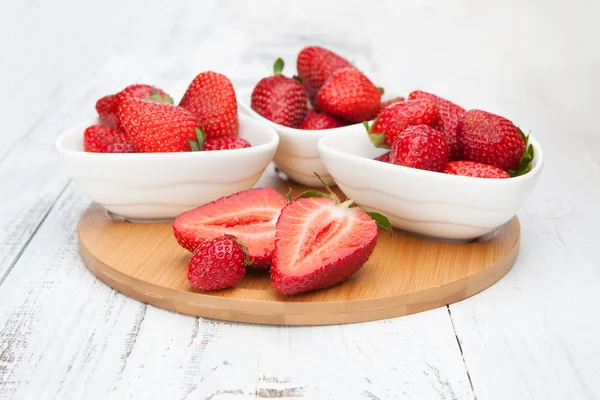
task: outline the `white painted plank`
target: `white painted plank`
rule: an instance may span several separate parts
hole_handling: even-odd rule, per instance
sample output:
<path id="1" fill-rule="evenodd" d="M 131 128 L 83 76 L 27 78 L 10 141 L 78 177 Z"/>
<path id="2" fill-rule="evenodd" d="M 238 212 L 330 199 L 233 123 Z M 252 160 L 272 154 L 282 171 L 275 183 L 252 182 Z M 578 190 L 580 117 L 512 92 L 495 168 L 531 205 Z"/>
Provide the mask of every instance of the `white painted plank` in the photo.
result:
<path id="1" fill-rule="evenodd" d="M 326 327 L 270 327 L 220 322 L 184 316 L 147 306 L 124 297 L 98 281 L 85 269 L 78 256 L 75 227 L 80 213 L 87 202 L 74 186 L 70 185 L 58 201 L 0 289 L 0 355 L 0 398 L 128 398 L 207 398 L 219 394 L 238 394 L 237 398 L 260 397 L 307 398 L 392 398 L 400 392 L 407 398 L 472 399 L 471 391 L 446 309 L 442 308 L 410 317 L 374 323 Z"/>

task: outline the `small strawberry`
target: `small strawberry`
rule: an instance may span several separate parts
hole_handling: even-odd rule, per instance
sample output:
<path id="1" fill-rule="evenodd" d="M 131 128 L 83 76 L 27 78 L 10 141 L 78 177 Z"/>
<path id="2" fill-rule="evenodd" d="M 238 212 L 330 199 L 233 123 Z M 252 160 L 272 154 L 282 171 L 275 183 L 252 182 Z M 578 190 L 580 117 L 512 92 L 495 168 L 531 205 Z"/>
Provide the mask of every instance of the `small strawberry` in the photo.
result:
<path id="1" fill-rule="evenodd" d="M 484 178 L 510 178 L 510 175 L 505 171 L 499 168 L 490 165 L 469 161 L 454 161 L 448 163 L 443 171 L 444 173 L 448 174 Z"/>
<path id="2" fill-rule="evenodd" d="M 84 130 L 84 150 L 87 152 L 114 153 L 131 153 L 135 151 L 131 138 L 126 133 L 112 129 L 106 126 L 100 125 L 92 125 Z"/>
<path id="3" fill-rule="evenodd" d="M 126 133 L 130 135 L 137 152 L 178 152 L 194 150 L 201 148 L 196 141 L 199 135 L 200 127 L 196 117 L 189 111 L 181 107 L 169 104 L 142 100 L 134 98 L 130 98 L 123 101 L 120 105 L 118 115 Z"/>
<path id="4" fill-rule="evenodd" d="M 404 97 L 400 96 L 387 100 L 382 102 L 380 106 L 380 110 L 382 110 L 386 108 L 390 105 L 395 103 L 404 101 L 406 100 Z"/>
<path id="5" fill-rule="evenodd" d="M 261 79 L 255 87 L 252 93 L 251 100 L 251 108 L 265 118 L 278 124 L 294 128 L 298 128 L 304 120 L 307 110 L 307 96 L 305 91 L 301 84 L 295 79 L 281 75 L 284 67 L 284 62 L 280 57 L 274 64 L 274 75 Z"/>
<path id="6" fill-rule="evenodd" d="M 395 139 L 390 152 L 390 161 L 394 164 L 414 168 L 439 172 L 443 171 L 448 161 L 448 147 L 442 134 L 438 131 L 426 125 L 415 125 L 407 128 L 401 133 Z"/>
<path id="7" fill-rule="evenodd" d="M 315 112 L 314 111 L 307 114 L 307 116 L 303 123 L 301 124 L 299 129 L 306 130 L 318 130 L 331 129 L 341 127 L 347 125 L 339 119 L 327 114 Z"/>
<path id="8" fill-rule="evenodd" d="M 298 74 L 307 93 L 310 101 L 314 109 L 318 108 L 317 100 L 317 96 L 320 89 L 330 76 L 337 70 L 341 68 L 352 67 L 351 63 L 342 57 L 331 51 L 318 46 L 311 46 L 303 48 L 298 55 L 297 62 L 297 68 Z"/>
<path id="9" fill-rule="evenodd" d="M 235 93 L 233 86 L 229 79 L 224 75 L 211 71 L 207 71 L 196 76 L 187 89 L 179 105 L 191 111 L 204 127 L 204 131 L 207 138 L 222 136 L 237 136 L 239 131 L 239 126 L 237 104 Z"/>
<path id="10" fill-rule="evenodd" d="M 126 87 L 116 94 L 103 97 L 96 104 L 96 109 L 99 115 L 99 118 L 103 124 L 117 130 L 124 130 L 122 125 L 118 117 L 118 110 L 121 103 L 126 99 L 133 98 L 151 100 L 173 104 L 173 100 L 170 96 L 160 89 L 146 84 L 135 84 Z"/>
<path id="11" fill-rule="evenodd" d="M 391 162 L 390 157 L 390 153 L 389 151 L 379 156 L 374 158 L 374 160 L 383 162 L 388 163 L 390 163 Z"/>
<path id="12" fill-rule="evenodd" d="M 381 91 L 363 74 L 355 68 L 343 68 L 335 71 L 321 88 L 318 94 L 318 105 L 320 109 L 346 121 L 353 122 L 361 122 L 369 120 L 375 117 L 379 112 L 381 100 Z"/>
<path id="13" fill-rule="evenodd" d="M 246 271 L 247 259 L 247 250 L 242 242 L 231 236 L 221 236 L 205 242 L 198 247 L 191 258 L 188 269 L 188 280 L 192 287 L 204 290 L 216 290 L 233 287 L 242 279 Z"/>
<path id="14" fill-rule="evenodd" d="M 180 245 L 188 250 L 193 251 L 201 244 L 216 237 L 226 234 L 234 235 L 248 246 L 250 259 L 254 268 L 267 268 L 271 262 L 271 254 L 273 250 L 275 237 L 275 225 L 282 209 L 287 203 L 283 195 L 270 188 L 255 188 L 225 197 L 183 213 L 177 217 L 173 223 L 173 228 L 176 240 Z"/>
<path id="15" fill-rule="evenodd" d="M 528 137 L 509 120 L 498 115 L 479 110 L 469 110 L 460 117 L 457 127 L 457 137 L 462 159 L 490 165 L 503 169 L 513 176 L 519 175 L 526 172 L 533 157 L 533 147 L 528 144 Z"/>
<path id="16" fill-rule="evenodd" d="M 437 109 L 434 103 L 424 100 L 408 100 L 392 104 L 381 111 L 373 123 L 370 127 L 365 123 L 370 138 L 373 144 L 378 147 L 391 147 L 396 137 L 409 126 L 422 125 L 435 126 L 438 120 L 439 116 Z"/>
<path id="17" fill-rule="evenodd" d="M 206 151 L 227 150 L 230 149 L 238 149 L 251 147 L 251 145 L 248 141 L 244 139 L 239 137 L 234 137 L 226 136 L 224 137 L 218 137 L 209 139 L 204 142 L 203 150 Z"/>
<path id="18" fill-rule="evenodd" d="M 442 132 L 449 146 L 449 160 L 458 160 L 460 156 L 456 134 L 456 130 L 459 118 L 465 113 L 465 109 L 443 98 L 437 96 L 433 94 L 417 90 L 410 93 L 408 99 L 412 100 L 419 99 L 430 101 L 436 105 L 439 115 L 439 120 L 435 127 Z"/>
<path id="19" fill-rule="evenodd" d="M 378 213 L 367 213 L 356 207 L 350 207 L 353 200 L 346 200 L 342 204 L 333 192 L 329 195 L 311 189 L 284 207 L 277 222 L 275 245 L 271 270 L 271 282 L 277 291 L 283 294 L 291 295 L 332 286 L 347 279 L 361 268 L 372 254 L 377 242 L 377 224 L 391 231 L 388 219 Z"/>

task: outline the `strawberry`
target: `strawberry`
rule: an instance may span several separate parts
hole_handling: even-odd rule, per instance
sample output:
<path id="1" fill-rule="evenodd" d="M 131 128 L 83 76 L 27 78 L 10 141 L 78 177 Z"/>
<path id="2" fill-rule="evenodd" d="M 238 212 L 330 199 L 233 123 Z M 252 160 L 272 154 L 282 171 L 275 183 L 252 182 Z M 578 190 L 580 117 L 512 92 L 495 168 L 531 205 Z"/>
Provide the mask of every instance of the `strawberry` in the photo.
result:
<path id="1" fill-rule="evenodd" d="M 301 50 L 297 59 L 297 68 L 298 74 L 307 93 L 310 101 L 314 109 L 318 108 L 317 100 L 317 96 L 320 89 L 330 76 L 337 70 L 341 68 L 352 67 L 350 62 L 333 52 L 324 48 L 317 46 L 310 46 Z"/>
<path id="2" fill-rule="evenodd" d="M 350 67 L 336 70 L 321 88 L 318 94 L 318 105 L 320 109 L 344 120 L 351 122 L 362 122 L 374 118 L 379 111 L 381 100 L 381 91 L 366 76 L 356 69 Z"/>
<path id="3" fill-rule="evenodd" d="M 422 125 L 435 126 L 438 120 L 439 116 L 437 109 L 434 103 L 424 100 L 408 100 L 392 104 L 381 111 L 374 122 L 370 127 L 365 124 L 371 140 L 374 145 L 378 147 L 391 147 L 396 137 L 409 126 Z"/>
<path id="4" fill-rule="evenodd" d="M 130 153 L 135 151 L 131 138 L 126 133 L 112 129 L 106 126 L 100 125 L 92 125 L 84 130 L 84 150 L 87 152 L 114 153 Z"/>
<path id="5" fill-rule="evenodd" d="M 222 150 L 235 149 L 246 148 L 251 147 L 251 144 L 246 140 L 242 138 L 236 137 L 224 136 L 226 137 L 218 137 L 209 139 L 204 142 L 203 151 L 211 151 Z"/>
<path id="6" fill-rule="evenodd" d="M 419 99 L 430 101 L 436 105 L 439 115 L 439 120 L 435 127 L 437 129 L 442 132 L 449 147 L 449 160 L 458 160 L 460 157 L 456 134 L 456 129 L 460 116 L 465 113 L 465 109 L 443 98 L 437 96 L 433 94 L 417 90 L 410 93 L 408 99 L 412 100 Z"/>
<path id="7" fill-rule="evenodd" d="M 277 291 L 283 294 L 290 295 L 328 287 L 334 285 L 347 279 L 361 268 L 369 258 L 377 243 L 377 224 L 379 223 L 391 232 L 389 221 L 378 213 L 367 213 L 356 207 L 351 208 L 352 200 L 347 200 L 340 204 L 336 195 L 326 186 L 331 194 L 329 195 L 313 190 L 303 193 L 301 197 L 290 202 L 284 207 L 277 222 L 275 245 L 271 270 L 271 282 Z"/>
<path id="8" fill-rule="evenodd" d="M 125 132 L 131 136 L 136 152 L 176 152 L 189 151 L 198 149 L 197 139 L 200 129 L 198 121 L 191 112 L 181 107 L 169 104 L 142 100 L 134 98 L 125 99 L 120 105 L 118 116 L 124 128 Z M 190 143 L 195 143 L 194 149 Z"/>
<path id="9" fill-rule="evenodd" d="M 390 153 L 389 151 L 379 156 L 374 158 L 374 160 L 383 162 L 388 163 L 390 163 Z"/>
<path id="10" fill-rule="evenodd" d="M 442 172 L 448 161 L 448 147 L 442 134 L 438 131 L 426 125 L 415 125 L 407 128 L 401 133 L 395 139 L 390 152 L 390 161 L 394 164 L 414 168 L 439 172 Z"/>
<path id="11" fill-rule="evenodd" d="M 404 97 L 400 96 L 387 100 L 382 102 L 380 106 L 380 110 L 382 110 L 386 108 L 390 105 L 395 103 L 404 101 L 406 100 Z"/>
<path id="12" fill-rule="evenodd" d="M 505 171 L 499 168 L 490 165 L 469 161 L 454 161 L 448 163 L 444 169 L 443 172 L 447 174 L 475 177 L 484 178 L 510 178 L 510 175 Z"/>
<path id="13" fill-rule="evenodd" d="M 237 106 L 237 102 L 233 85 L 227 77 L 221 74 L 211 71 L 207 71 L 196 76 L 187 89 L 179 105 L 191 111 L 204 127 L 204 132 L 208 138 L 223 136 L 237 136 L 239 132 L 239 126 Z"/>
<path id="14" fill-rule="evenodd" d="M 181 214 L 173 221 L 173 228 L 176 239 L 181 246 L 193 252 L 203 242 L 225 234 L 234 235 L 248 246 L 250 260 L 254 268 L 265 268 L 270 265 L 275 237 L 275 225 L 282 209 L 286 203 L 286 198 L 271 188 L 255 188 L 225 197 Z"/>
<path id="15" fill-rule="evenodd" d="M 462 159 L 491 165 L 502 169 L 514 176 L 526 172 L 533 157 L 533 149 L 528 143 L 528 136 L 524 135 L 522 131 L 506 118 L 487 112 L 479 110 L 469 110 L 460 117 L 457 127 L 457 137 Z"/>
<path id="16" fill-rule="evenodd" d="M 314 112 L 309 113 L 303 123 L 301 124 L 299 129 L 306 130 L 319 130 L 336 128 L 341 127 L 346 125 L 344 122 L 330 115 L 322 113 L 318 113 L 313 111 Z"/>
<path id="17" fill-rule="evenodd" d="M 116 94 L 103 97 L 96 104 L 96 109 L 99 115 L 100 121 L 107 126 L 119 130 L 124 130 L 122 125 L 118 117 L 118 110 L 120 105 L 125 99 L 132 98 L 145 99 L 150 100 L 154 99 L 158 101 L 173 104 L 173 100 L 170 96 L 160 89 L 146 84 L 135 84 L 126 87 Z"/>
<path id="18" fill-rule="evenodd" d="M 204 242 L 195 250 L 188 267 L 188 280 L 192 287 L 204 290 L 216 290 L 233 287 L 242 279 L 246 271 L 247 257 L 247 250 L 242 242 L 231 236 L 221 236 L 214 239 Z"/>
<path id="19" fill-rule="evenodd" d="M 284 67 L 284 61 L 280 58 L 274 63 L 274 75 L 260 80 L 253 90 L 251 97 L 251 108 L 265 118 L 278 124 L 294 128 L 298 128 L 302 123 L 306 115 L 307 109 L 307 98 L 305 90 L 299 82 L 295 79 L 281 75 Z"/>

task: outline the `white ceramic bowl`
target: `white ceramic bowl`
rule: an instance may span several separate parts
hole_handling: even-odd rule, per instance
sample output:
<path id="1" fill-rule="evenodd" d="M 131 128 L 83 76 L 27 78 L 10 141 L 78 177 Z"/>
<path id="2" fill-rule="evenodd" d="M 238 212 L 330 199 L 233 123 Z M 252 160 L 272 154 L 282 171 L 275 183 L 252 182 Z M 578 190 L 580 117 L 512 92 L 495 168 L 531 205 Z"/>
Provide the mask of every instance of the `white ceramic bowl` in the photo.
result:
<path id="1" fill-rule="evenodd" d="M 336 184 L 320 158 L 317 144 L 321 138 L 334 134 L 365 133 L 365 127 L 361 124 L 355 124 L 333 129 L 312 131 L 296 129 L 277 124 L 261 116 L 250 107 L 252 90 L 245 90 L 238 93 L 238 101 L 241 111 L 254 118 L 271 126 L 279 134 L 280 140 L 278 148 L 273 160 L 276 166 L 291 179 L 299 183 L 309 186 L 322 187 L 322 185 L 313 173 L 317 172 L 327 184 Z"/>
<path id="2" fill-rule="evenodd" d="M 55 145 L 69 174 L 86 195 L 115 215 L 133 220 L 171 219 L 185 211 L 227 195 L 253 187 L 272 159 L 279 141 L 278 135 L 272 128 L 244 115 L 239 115 L 240 136 L 250 142 L 252 147 L 242 149 L 202 152 L 109 154 L 83 152 L 83 132 L 87 126 L 98 123 L 97 119 L 90 120 L 68 130 L 57 138 Z"/>
<path id="3" fill-rule="evenodd" d="M 370 142 L 365 131 L 350 133 L 344 137 L 328 136 L 320 140 L 318 146 L 322 160 L 338 186 L 346 195 L 367 210 L 380 212 L 388 217 L 392 225 L 396 228 L 431 237 L 452 240 L 471 240 L 490 233 L 513 217 L 535 185 L 543 165 L 543 153 L 535 139 L 529 138 L 536 152 L 530 172 L 518 177 L 507 179 L 489 179 L 458 176 L 415 169 L 371 160 L 388 150 L 375 148 Z"/>

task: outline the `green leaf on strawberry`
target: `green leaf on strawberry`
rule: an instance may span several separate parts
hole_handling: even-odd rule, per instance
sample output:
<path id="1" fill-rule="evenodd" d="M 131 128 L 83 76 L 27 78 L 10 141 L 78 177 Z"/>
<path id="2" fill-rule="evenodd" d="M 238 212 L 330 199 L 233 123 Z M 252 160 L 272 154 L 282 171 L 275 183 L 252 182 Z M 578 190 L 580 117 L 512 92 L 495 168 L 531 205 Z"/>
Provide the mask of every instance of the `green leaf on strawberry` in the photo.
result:
<path id="1" fill-rule="evenodd" d="M 284 62 L 282 58 L 279 58 L 275 61 L 274 66 L 274 75 L 278 75 L 282 74 L 284 67 Z"/>
<path id="2" fill-rule="evenodd" d="M 202 129 L 195 128 L 197 139 L 196 141 L 192 140 L 188 140 L 191 150 L 192 151 L 202 151 L 205 143 L 206 137 Z"/>
<path id="3" fill-rule="evenodd" d="M 304 192 L 298 197 L 301 198 L 309 197 L 328 198 L 333 199 L 335 200 L 331 194 L 328 194 L 320 192 L 316 190 L 309 190 Z"/>
<path id="4" fill-rule="evenodd" d="M 175 103 L 174 102 L 173 98 L 166 93 L 161 94 L 155 89 L 153 89 L 148 97 L 143 100 L 150 101 L 161 103 L 169 104 L 173 105 Z"/>
<path id="5" fill-rule="evenodd" d="M 386 230 L 390 233 L 390 237 L 391 236 L 393 235 L 393 231 L 391 225 L 391 224 L 388 218 L 382 214 L 375 212 L 371 212 L 365 211 L 365 213 L 371 217 L 376 223 L 378 226 Z"/>
<path id="6" fill-rule="evenodd" d="M 508 171 L 511 176 L 514 177 L 522 175 L 529 172 L 531 163 L 534 157 L 534 150 L 533 146 L 529 142 L 529 134 L 525 135 L 523 131 L 519 127 L 518 129 L 520 133 L 524 139 L 526 144 L 526 150 L 521 157 L 519 161 L 519 165 L 517 171 Z"/>

